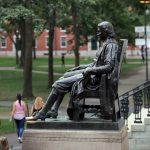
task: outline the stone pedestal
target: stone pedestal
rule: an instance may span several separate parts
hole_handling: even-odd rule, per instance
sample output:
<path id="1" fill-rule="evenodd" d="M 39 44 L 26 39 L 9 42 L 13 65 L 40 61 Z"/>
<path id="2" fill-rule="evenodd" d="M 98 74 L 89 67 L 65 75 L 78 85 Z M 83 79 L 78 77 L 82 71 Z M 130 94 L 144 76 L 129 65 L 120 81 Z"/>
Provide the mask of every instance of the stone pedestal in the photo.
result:
<path id="1" fill-rule="evenodd" d="M 72 128 L 70 125 L 70 128 L 66 129 L 61 128 L 61 124 L 62 125 L 68 122 L 69 121 L 63 122 L 65 121 L 52 121 L 48 122 L 28 122 L 27 128 L 24 133 L 23 144 L 23 150 L 128 150 L 128 137 L 126 127 L 122 124 L 122 122 L 123 121 L 118 122 L 118 130 L 112 122 L 107 122 L 105 122 L 107 123 L 94 121 L 90 122 L 86 129 L 85 130 L 86 124 L 85 126 L 84 121 L 80 122 L 72 122 Z M 115 127 L 115 129 L 110 130 L 110 128 L 105 130 L 98 129 L 98 123 L 100 128 L 102 123 L 105 126 L 110 126 L 111 123 L 112 123 L 112 128 Z M 44 123 L 48 124 L 46 126 L 50 125 L 48 130 L 44 127 Z M 84 129 L 78 127 L 83 125 Z M 50 130 L 51 125 L 52 122 L 53 126 Z M 94 130 L 93 126 L 95 126 L 96 123 L 96 127 Z M 119 126 L 120 123 L 123 126 Z M 33 127 L 36 128 L 36 129 L 31 128 Z M 56 127 L 55 125 L 56 122 Z"/>

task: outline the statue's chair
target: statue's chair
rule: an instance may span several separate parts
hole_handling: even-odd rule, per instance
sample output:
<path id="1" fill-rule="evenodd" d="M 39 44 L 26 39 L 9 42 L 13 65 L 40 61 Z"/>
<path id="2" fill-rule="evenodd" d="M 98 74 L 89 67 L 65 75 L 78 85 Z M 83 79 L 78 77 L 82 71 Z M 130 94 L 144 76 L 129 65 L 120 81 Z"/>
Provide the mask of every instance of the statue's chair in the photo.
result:
<path id="1" fill-rule="evenodd" d="M 105 118 L 103 119 L 108 119 L 113 121 L 117 121 L 121 116 L 120 113 L 120 109 L 118 95 L 118 86 L 120 70 L 124 53 L 125 50 L 127 46 L 127 40 L 121 39 L 119 42 L 118 52 L 116 53 L 116 57 L 117 61 L 115 62 L 115 66 L 109 78 L 107 74 L 102 74 L 100 84 L 96 86 L 92 87 L 87 87 L 82 88 L 84 89 L 80 94 L 77 92 L 80 84 L 78 83 L 81 81 L 77 81 L 74 85 L 71 92 L 71 97 L 68 106 L 67 111 L 68 117 L 69 115 L 70 120 L 83 120 L 85 115 L 85 113 L 93 113 L 93 115 L 95 115 Z M 87 105 L 86 103 L 86 99 L 89 98 L 90 98 L 92 102 L 92 98 L 95 98 L 99 100 L 99 104 L 97 105 Z M 102 115 L 103 113 L 103 117 Z"/>

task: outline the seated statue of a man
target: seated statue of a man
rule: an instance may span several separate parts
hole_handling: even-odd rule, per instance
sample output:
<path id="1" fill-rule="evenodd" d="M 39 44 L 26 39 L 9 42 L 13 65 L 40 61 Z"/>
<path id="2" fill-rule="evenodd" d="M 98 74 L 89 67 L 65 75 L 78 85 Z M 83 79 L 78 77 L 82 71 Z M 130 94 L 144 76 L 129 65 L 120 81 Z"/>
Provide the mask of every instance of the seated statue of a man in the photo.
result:
<path id="1" fill-rule="evenodd" d="M 33 120 L 35 120 L 39 119 L 43 120 L 46 118 L 51 116 L 52 112 L 56 114 L 56 117 L 58 113 L 57 113 L 59 106 L 62 101 L 65 94 L 71 91 L 72 87 L 74 83 L 80 80 L 81 80 L 87 76 L 91 76 L 91 78 L 90 83 L 95 84 L 100 83 L 101 78 L 100 78 L 102 74 L 110 74 L 112 71 L 115 65 L 115 56 L 117 49 L 118 51 L 118 46 L 116 41 L 114 37 L 115 36 L 113 27 L 111 23 L 106 21 L 105 21 L 98 24 L 97 34 L 99 41 L 100 48 L 99 49 L 93 62 L 87 65 L 80 66 L 72 69 L 67 72 L 58 80 L 53 84 L 51 93 L 50 93 L 44 106 L 33 118 Z M 51 109 L 55 102 L 55 105 L 53 110 L 51 110 Z"/>

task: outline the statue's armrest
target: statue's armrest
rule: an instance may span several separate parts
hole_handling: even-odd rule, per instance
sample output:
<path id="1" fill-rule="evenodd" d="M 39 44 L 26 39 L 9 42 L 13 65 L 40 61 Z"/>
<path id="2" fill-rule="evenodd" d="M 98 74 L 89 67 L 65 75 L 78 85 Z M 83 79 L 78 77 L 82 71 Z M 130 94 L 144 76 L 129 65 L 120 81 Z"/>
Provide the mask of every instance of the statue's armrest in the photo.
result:
<path id="1" fill-rule="evenodd" d="M 64 78 L 69 77 L 74 75 L 83 73 L 86 68 L 93 66 L 93 63 L 92 63 L 85 65 L 81 65 L 77 67 L 75 67 L 69 70 L 65 73 L 64 74 L 63 76 Z"/>
<path id="2" fill-rule="evenodd" d="M 88 67 L 92 67 L 94 64 L 94 62 L 92 62 L 92 63 L 78 66 L 70 69 L 66 72 L 74 71 L 79 70 L 80 70 L 84 69 Z"/>
<path id="3" fill-rule="evenodd" d="M 78 74 L 82 74 L 83 73 L 85 69 L 79 69 L 81 70 L 77 70 L 71 71 L 64 73 L 63 77 L 65 78 L 73 76 Z"/>

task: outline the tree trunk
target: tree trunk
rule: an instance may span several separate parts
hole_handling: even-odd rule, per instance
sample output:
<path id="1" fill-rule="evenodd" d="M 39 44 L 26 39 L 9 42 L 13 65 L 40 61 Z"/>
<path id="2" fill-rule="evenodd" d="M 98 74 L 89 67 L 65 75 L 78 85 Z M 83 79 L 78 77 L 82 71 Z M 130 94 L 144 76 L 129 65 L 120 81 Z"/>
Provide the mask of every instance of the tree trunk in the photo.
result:
<path id="1" fill-rule="evenodd" d="M 25 28 L 25 21 L 23 18 L 22 20 L 19 27 L 20 27 L 20 32 L 21 38 L 20 43 L 21 41 L 21 51 L 20 62 L 19 66 L 20 68 L 24 67 L 25 59 L 25 31 L 26 33 Z"/>
<path id="2" fill-rule="evenodd" d="M 14 40 L 12 35 L 8 33 L 8 35 L 15 47 L 16 52 L 15 50 L 16 58 L 16 65 L 20 64 L 19 63 L 18 49 L 18 40 L 19 42 L 18 38 L 19 40 L 18 33 L 16 35 L 16 39 Z"/>
<path id="3" fill-rule="evenodd" d="M 75 60 L 75 66 L 79 66 L 80 62 L 78 61 L 80 60 L 79 57 L 80 59 L 79 52 L 80 40 L 79 31 L 79 27 L 77 19 L 77 6 L 75 1 L 73 0 L 71 6 L 72 12 L 73 26 L 74 41 L 75 39 L 74 43 L 75 42 L 74 48 Z"/>
<path id="4" fill-rule="evenodd" d="M 33 97 L 32 88 L 32 47 L 33 33 L 32 22 L 32 18 L 30 17 L 31 18 L 27 18 L 25 21 L 25 54 L 24 69 L 23 73 L 24 77 L 23 95 L 23 97 L 29 98 Z"/>
<path id="5" fill-rule="evenodd" d="M 51 88 L 53 83 L 53 46 L 54 34 L 54 30 L 56 22 L 56 10 L 54 9 L 52 13 L 52 16 L 48 18 L 50 18 L 48 22 L 49 32 L 49 53 L 48 57 L 49 55 L 48 64 L 48 87 Z"/>
<path id="6" fill-rule="evenodd" d="M 32 50 L 33 54 L 33 58 L 36 59 L 36 47 L 35 49 L 36 44 L 35 46 L 36 42 L 35 44 L 35 39 L 33 39 L 33 52 Z"/>
<path id="7" fill-rule="evenodd" d="M 16 48 L 16 63 L 18 66 L 19 62 L 18 50 Z"/>
<path id="8" fill-rule="evenodd" d="M 19 65 L 19 58 L 18 51 L 20 50 L 21 52 L 21 40 L 19 36 L 19 33 L 16 33 L 16 40 L 15 44 L 16 54 L 16 64 Z"/>

